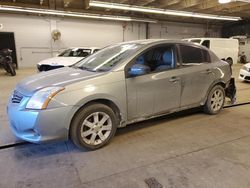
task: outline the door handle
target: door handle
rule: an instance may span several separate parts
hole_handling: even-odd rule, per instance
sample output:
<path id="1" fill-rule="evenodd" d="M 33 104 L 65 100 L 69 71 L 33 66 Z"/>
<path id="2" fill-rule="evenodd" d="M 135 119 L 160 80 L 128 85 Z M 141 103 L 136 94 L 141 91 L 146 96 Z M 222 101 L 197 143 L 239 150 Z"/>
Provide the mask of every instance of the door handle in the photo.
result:
<path id="1" fill-rule="evenodd" d="M 205 70 L 207 71 L 203 71 L 200 73 L 205 74 L 209 74 L 214 73 L 209 69 Z"/>
<path id="2" fill-rule="evenodd" d="M 172 82 L 176 82 L 180 80 L 180 78 L 175 76 L 171 77 L 169 81 Z"/>

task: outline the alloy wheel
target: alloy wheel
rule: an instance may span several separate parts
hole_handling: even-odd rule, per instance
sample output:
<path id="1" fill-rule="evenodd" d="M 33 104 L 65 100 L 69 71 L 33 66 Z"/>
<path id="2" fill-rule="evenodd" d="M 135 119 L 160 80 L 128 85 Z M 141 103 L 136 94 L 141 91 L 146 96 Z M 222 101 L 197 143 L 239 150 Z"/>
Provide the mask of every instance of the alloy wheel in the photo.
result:
<path id="1" fill-rule="evenodd" d="M 213 93 L 211 97 L 211 107 L 213 111 L 217 111 L 221 109 L 224 101 L 224 97 L 223 93 L 220 89 L 216 89 Z"/>
<path id="2" fill-rule="evenodd" d="M 81 130 L 81 136 L 85 143 L 92 145 L 96 145 L 100 144 L 106 140 L 107 140 L 111 133 L 112 126 L 112 122 L 111 117 L 107 114 L 103 112 L 95 112 L 86 117 L 82 123 Z"/>

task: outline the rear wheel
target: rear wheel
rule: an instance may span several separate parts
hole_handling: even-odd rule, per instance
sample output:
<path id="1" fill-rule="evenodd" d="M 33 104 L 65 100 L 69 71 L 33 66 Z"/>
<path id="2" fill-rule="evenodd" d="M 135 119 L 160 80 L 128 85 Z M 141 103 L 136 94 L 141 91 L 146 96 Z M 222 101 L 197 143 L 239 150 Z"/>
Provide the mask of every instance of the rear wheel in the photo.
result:
<path id="1" fill-rule="evenodd" d="M 204 111 L 209 114 L 214 115 L 212 114 L 216 114 L 220 112 L 224 105 L 225 99 L 225 92 L 223 87 L 219 85 L 215 85 L 209 93 L 207 100 L 204 106 Z"/>
<path id="2" fill-rule="evenodd" d="M 117 117 L 111 108 L 103 104 L 93 104 L 84 108 L 78 112 L 72 122 L 70 130 L 70 136 L 74 144 L 80 148 L 83 148 L 96 149 L 101 147 L 108 143 L 114 135 L 116 131 L 118 123 Z"/>
<path id="3" fill-rule="evenodd" d="M 8 70 L 7 72 L 11 74 L 11 76 L 15 76 L 16 74 L 16 72 L 14 66 L 10 63 L 9 63 L 6 65 Z"/>

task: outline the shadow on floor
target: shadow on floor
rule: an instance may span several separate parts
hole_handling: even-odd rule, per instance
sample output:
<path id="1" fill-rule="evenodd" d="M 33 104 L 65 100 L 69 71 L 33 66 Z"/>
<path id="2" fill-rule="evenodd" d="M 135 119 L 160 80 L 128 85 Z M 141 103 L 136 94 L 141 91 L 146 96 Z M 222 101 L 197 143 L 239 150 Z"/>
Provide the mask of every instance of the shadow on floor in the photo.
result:
<path id="1" fill-rule="evenodd" d="M 86 152 L 93 152 L 93 150 L 85 149 L 79 150 L 70 140 L 68 141 L 62 142 L 58 142 L 42 144 L 35 144 L 24 142 L 20 144 L 15 145 L 17 144 L 10 145 L 10 147 L 3 148 L 3 150 L 11 148 L 14 149 L 15 153 L 15 157 L 17 160 L 21 160 L 25 158 L 33 159 L 36 158 L 41 158 L 64 153 L 71 152 L 81 153 Z M 147 120 L 129 125 L 126 127 L 118 129 L 116 133 L 115 137 L 118 137 L 129 133 L 138 130 L 148 128 L 152 126 L 158 126 L 156 125 L 163 121 L 166 123 L 173 120 L 195 114 L 200 113 L 202 113 L 200 108 L 194 108 L 196 109 L 191 109 L 159 117 L 153 119 Z M 0 151 L 2 150 L 1 148 Z"/>

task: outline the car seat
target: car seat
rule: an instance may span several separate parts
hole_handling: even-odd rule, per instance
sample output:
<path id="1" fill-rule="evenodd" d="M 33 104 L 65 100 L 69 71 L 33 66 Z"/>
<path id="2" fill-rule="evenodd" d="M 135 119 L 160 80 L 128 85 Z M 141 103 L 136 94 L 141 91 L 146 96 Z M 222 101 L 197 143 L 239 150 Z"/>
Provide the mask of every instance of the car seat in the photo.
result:
<path id="1" fill-rule="evenodd" d="M 145 59 L 143 55 L 139 56 L 136 60 L 135 65 L 139 65 L 135 67 L 144 67 L 144 71 L 145 70 L 147 71 L 143 74 L 149 73 L 151 70 L 150 65 L 149 67 L 145 61 Z"/>
<path id="2" fill-rule="evenodd" d="M 166 70 L 169 69 L 174 68 L 174 60 L 173 51 L 168 51 L 164 52 L 162 56 L 162 60 L 159 64 L 155 70 L 158 71 Z"/>
<path id="3" fill-rule="evenodd" d="M 144 55 L 143 57 L 142 55 L 138 57 L 135 63 L 136 64 L 145 65 Z"/>

